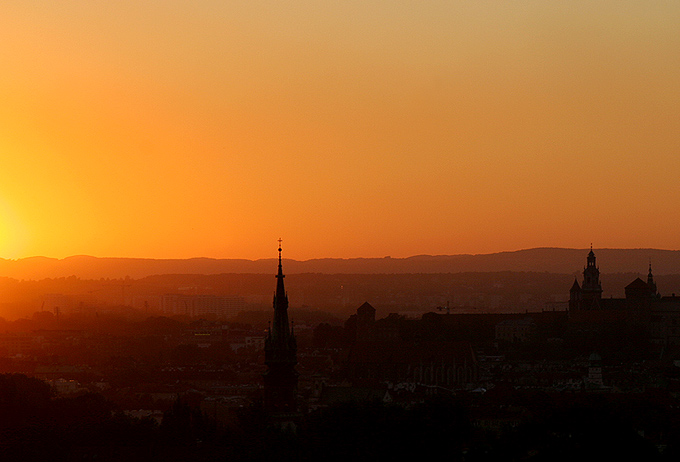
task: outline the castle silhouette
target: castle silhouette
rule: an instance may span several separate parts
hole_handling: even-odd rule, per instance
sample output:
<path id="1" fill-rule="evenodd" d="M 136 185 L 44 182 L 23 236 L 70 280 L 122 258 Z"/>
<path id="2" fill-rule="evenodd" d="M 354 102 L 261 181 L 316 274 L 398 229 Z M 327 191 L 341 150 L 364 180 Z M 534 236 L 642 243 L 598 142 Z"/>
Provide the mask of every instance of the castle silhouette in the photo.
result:
<path id="1" fill-rule="evenodd" d="M 623 320 L 638 324 L 647 329 L 653 343 L 665 345 L 680 345 L 680 298 L 673 294 L 669 296 L 662 296 L 658 293 L 650 262 L 646 282 L 638 277 L 625 287 L 625 298 L 603 298 L 599 267 L 596 263 L 596 256 L 591 247 L 583 273 L 583 280 L 581 285 L 576 278 L 570 290 L 569 307 L 569 318 L 574 321 L 593 322 L 619 321 Z"/>

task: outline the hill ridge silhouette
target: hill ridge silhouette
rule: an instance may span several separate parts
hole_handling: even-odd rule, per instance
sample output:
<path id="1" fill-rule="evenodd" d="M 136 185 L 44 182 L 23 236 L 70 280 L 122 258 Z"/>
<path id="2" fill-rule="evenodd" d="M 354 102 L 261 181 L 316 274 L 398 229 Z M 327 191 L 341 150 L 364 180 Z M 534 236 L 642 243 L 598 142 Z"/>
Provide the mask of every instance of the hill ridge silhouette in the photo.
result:
<path id="1" fill-rule="evenodd" d="M 494 272 L 504 271 L 576 274 L 582 271 L 589 249 L 580 249 L 549 247 L 541 247 L 529 249 L 482 254 L 432 255 L 418 255 L 400 258 L 394 257 L 319 258 L 306 260 L 284 259 L 285 272 L 290 274 L 309 273 L 340 274 L 390 274 L 427 273 Z M 19 279 L 38 279 L 76 276 L 83 279 L 120 278 L 129 277 L 134 279 L 161 274 L 209 274 L 238 273 L 275 274 L 276 258 L 251 260 L 245 259 L 221 259 L 206 257 L 197 257 L 185 259 L 171 259 L 100 257 L 84 255 L 75 255 L 61 259 L 38 256 L 12 260 L 0 258 L 0 277 L 9 277 Z M 631 273 L 646 274 L 651 259 L 655 275 L 680 274 L 680 251 L 647 248 L 629 249 L 595 248 L 598 265 L 602 273 Z"/>

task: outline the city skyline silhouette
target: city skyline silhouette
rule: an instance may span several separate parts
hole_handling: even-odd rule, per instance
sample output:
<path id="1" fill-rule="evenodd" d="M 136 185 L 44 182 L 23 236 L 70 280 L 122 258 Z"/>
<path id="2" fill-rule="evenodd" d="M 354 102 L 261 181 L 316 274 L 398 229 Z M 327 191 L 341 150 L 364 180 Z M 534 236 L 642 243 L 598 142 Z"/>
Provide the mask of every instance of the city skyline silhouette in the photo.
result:
<path id="1" fill-rule="evenodd" d="M 680 446 L 680 218 L 673 206 L 680 201 L 676 175 L 680 168 L 680 2 L 411 1 L 133 0 L 0 1 L 0 371 L 0 460 L 5 461 L 354 461 L 444 459 L 458 461 L 679 460 Z"/>

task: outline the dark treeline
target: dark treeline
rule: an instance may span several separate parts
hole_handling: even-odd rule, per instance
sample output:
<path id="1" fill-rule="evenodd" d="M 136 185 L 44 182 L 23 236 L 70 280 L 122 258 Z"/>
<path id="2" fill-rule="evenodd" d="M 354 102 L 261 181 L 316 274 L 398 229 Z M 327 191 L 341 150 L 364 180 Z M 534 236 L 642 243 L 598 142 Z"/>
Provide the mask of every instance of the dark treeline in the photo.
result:
<path id="1" fill-rule="evenodd" d="M 677 460 L 680 448 L 676 442 L 661 452 L 635 429 L 643 427 L 649 432 L 669 435 L 668 441 L 680 441 L 680 414 L 664 402 L 664 397 L 652 394 L 624 395 L 559 394 L 500 388 L 483 396 L 463 395 L 436 398 L 409 407 L 373 402 L 340 404 L 312 412 L 298 422 L 297 431 L 278 429 L 258 406 L 242 409 L 236 426 L 222 427 L 202 413 L 189 396 L 181 397 L 166 411 L 161 425 L 150 419 L 135 419 L 118 412 L 113 404 L 99 394 L 91 393 L 69 398 L 52 398 L 48 386 L 40 380 L 17 374 L 0 375 L 0 458 L 9 461 L 43 460 L 60 461 L 82 460 L 247 461 L 332 461 L 420 460 L 433 457 L 443 460 L 464 461 L 487 461 L 636 460 Z M 485 410 L 501 406 L 511 413 L 514 406 L 523 410 L 522 423 L 501 425 L 491 430 L 477 425 Z"/>

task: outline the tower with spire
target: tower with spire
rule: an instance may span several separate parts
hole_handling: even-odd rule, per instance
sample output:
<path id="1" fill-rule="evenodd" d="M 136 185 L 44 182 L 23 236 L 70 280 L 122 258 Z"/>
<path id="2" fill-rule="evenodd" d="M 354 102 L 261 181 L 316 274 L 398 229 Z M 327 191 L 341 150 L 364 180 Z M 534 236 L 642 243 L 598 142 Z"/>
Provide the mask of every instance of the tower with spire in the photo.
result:
<path id="1" fill-rule="evenodd" d="M 572 312 L 584 310 L 596 310 L 601 308 L 602 287 L 599 278 L 599 269 L 596 263 L 596 259 L 591 243 L 590 251 L 587 257 L 587 264 L 583 270 L 583 280 L 580 286 L 576 278 L 570 290 L 569 311 Z"/>
<path id="2" fill-rule="evenodd" d="M 657 287 L 653 277 L 651 260 L 650 258 L 647 280 L 647 284 L 649 288 L 651 296 L 654 297 L 658 297 Z"/>
<path id="3" fill-rule="evenodd" d="M 583 282 L 581 288 L 581 299 L 590 301 L 594 305 L 601 299 L 602 291 L 602 287 L 599 278 L 599 269 L 596 264 L 596 258 L 591 245 L 590 251 L 587 257 L 587 265 L 583 271 Z"/>
<path id="4" fill-rule="evenodd" d="M 289 324 L 288 313 L 288 299 L 284 284 L 284 275 L 282 270 L 281 239 L 279 239 L 278 256 L 278 267 L 276 291 L 273 300 L 274 318 L 265 341 L 265 363 L 268 369 L 264 375 L 264 406 L 269 413 L 276 414 L 294 413 L 297 407 L 296 401 L 298 374 L 295 368 L 297 361 L 297 346 L 293 327 Z"/>

